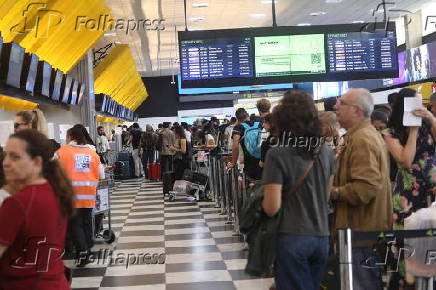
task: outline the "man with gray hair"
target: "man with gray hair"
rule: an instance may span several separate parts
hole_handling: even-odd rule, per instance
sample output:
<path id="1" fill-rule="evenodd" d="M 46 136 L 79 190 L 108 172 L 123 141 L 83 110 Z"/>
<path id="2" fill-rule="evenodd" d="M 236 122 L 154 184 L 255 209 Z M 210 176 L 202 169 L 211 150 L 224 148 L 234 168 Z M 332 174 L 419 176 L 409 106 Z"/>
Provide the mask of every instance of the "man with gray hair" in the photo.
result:
<path id="1" fill-rule="evenodd" d="M 389 158 L 385 143 L 378 131 L 371 125 L 370 116 L 374 107 L 372 97 L 369 91 L 365 89 L 351 89 L 339 98 L 335 106 L 339 123 L 348 131 L 344 137 L 345 145 L 337 161 L 337 170 L 334 180 L 334 186 L 330 193 L 330 199 L 336 203 L 334 226 L 335 234 L 338 229 L 349 228 L 360 231 L 381 231 L 391 230 L 393 214 L 391 199 L 389 171 Z M 353 267 L 353 285 L 355 290 L 365 289 L 378 290 L 383 289 L 382 284 L 381 273 L 376 265 L 377 259 L 372 248 L 373 241 L 361 241 L 353 243 L 352 253 Z"/>

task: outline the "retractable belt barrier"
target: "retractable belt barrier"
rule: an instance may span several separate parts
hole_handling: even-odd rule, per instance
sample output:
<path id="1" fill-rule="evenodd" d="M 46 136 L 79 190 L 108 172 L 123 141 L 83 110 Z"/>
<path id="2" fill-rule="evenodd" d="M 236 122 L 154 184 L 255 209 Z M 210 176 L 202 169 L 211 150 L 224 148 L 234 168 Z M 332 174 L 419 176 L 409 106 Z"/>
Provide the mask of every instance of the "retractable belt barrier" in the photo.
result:
<path id="1" fill-rule="evenodd" d="M 350 229 L 342 229 L 338 230 L 339 270 L 341 290 L 353 290 L 353 258 L 352 254 L 353 242 L 384 241 L 389 241 L 394 243 L 398 240 L 405 240 L 404 245 L 399 250 L 400 255 L 403 251 L 403 255 L 407 252 L 406 260 L 416 255 L 419 262 L 413 263 L 432 267 L 436 264 L 436 242 L 430 243 L 435 248 L 430 248 L 414 247 L 417 240 L 421 240 L 425 238 L 436 239 L 436 229 L 407 230 L 400 230 L 377 232 L 366 232 L 354 231 Z M 425 276 L 415 276 L 417 280 L 416 290 L 433 290 L 435 271 L 434 267 L 432 270 L 428 271 Z M 383 261 L 380 263 L 375 263 L 375 267 L 384 266 Z M 420 254 L 424 250 L 424 255 Z"/>
<path id="2" fill-rule="evenodd" d="M 209 154 L 209 172 L 210 188 L 212 199 L 215 203 L 215 207 L 221 209 L 220 215 L 226 215 L 227 219 L 226 224 L 232 224 L 235 235 L 240 236 L 239 226 L 240 222 L 240 213 L 243 205 L 247 197 L 247 193 L 245 185 L 245 174 L 236 168 L 227 168 L 227 161 L 225 157 L 230 156 L 230 153 Z"/>

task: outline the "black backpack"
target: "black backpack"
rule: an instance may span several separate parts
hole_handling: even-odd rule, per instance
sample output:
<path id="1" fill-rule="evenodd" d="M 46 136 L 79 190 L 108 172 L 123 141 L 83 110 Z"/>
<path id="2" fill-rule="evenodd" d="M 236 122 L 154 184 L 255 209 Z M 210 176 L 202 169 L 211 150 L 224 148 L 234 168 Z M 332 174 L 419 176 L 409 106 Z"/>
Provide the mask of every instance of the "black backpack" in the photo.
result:
<path id="1" fill-rule="evenodd" d="M 154 132 L 144 132 L 142 135 L 142 148 L 146 151 L 154 151 L 156 147 L 157 141 L 158 138 Z"/>
<path id="2" fill-rule="evenodd" d="M 159 132 L 158 135 L 156 146 L 156 150 L 158 151 L 162 151 L 163 147 L 163 136 L 162 132 Z"/>

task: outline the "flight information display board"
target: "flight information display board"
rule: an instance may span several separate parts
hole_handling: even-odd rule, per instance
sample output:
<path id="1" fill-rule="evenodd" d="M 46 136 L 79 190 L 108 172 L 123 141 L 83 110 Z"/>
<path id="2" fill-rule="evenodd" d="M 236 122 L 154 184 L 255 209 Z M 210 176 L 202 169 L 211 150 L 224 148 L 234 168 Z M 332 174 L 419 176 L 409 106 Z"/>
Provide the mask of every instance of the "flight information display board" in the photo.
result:
<path id="1" fill-rule="evenodd" d="M 207 79 L 212 78 L 253 77 L 253 68 L 251 42 L 250 38 L 219 38 L 217 39 L 211 39 L 187 41 L 182 41 L 181 46 L 181 74 L 183 80 Z"/>
<path id="2" fill-rule="evenodd" d="M 303 82 L 331 82 L 370 79 L 378 79 L 398 77 L 398 67 L 395 23 L 389 22 L 387 26 L 383 23 L 348 24 L 290 27 L 271 27 L 200 31 L 182 31 L 178 32 L 180 62 L 181 88 L 213 88 Z"/>
<path id="3" fill-rule="evenodd" d="M 308 35 L 271 36 L 263 37 L 255 37 L 255 63 L 256 77 L 273 76 L 279 76 L 322 73 L 326 73 L 324 42 L 324 34 L 312 34 Z"/>
<path id="4" fill-rule="evenodd" d="M 389 32 L 385 36 L 385 32 L 373 33 L 364 33 L 355 32 L 351 33 L 345 33 L 327 34 L 328 55 L 329 67 L 330 72 L 343 72 L 370 71 L 391 70 L 397 68 L 396 44 L 396 40 L 393 32 Z"/>

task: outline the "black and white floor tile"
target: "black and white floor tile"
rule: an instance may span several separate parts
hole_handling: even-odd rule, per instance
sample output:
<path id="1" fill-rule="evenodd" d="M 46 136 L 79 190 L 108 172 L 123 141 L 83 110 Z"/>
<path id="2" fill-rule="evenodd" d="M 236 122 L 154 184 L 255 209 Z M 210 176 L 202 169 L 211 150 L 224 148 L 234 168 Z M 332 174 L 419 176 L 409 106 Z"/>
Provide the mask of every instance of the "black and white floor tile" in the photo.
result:
<path id="1" fill-rule="evenodd" d="M 269 289 L 273 279 L 260 279 L 251 277 L 244 273 L 247 253 L 243 248 L 243 244 L 238 237 L 233 236 L 232 226 L 227 224 L 226 219 L 212 202 L 192 202 L 181 196 L 175 201 L 164 200 L 162 193 L 162 183 L 146 182 L 141 178 L 117 183 L 111 199 L 111 224 L 117 238 L 111 246 L 99 241 L 92 251 L 101 258 L 81 269 L 75 268 L 73 260 L 66 260 L 66 265 L 73 268 L 73 276 L 72 289 L 91 290 L 174 290 L 190 290 L 205 289 L 209 290 L 246 289 Z M 150 263 L 151 260 L 159 263 Z"/>

